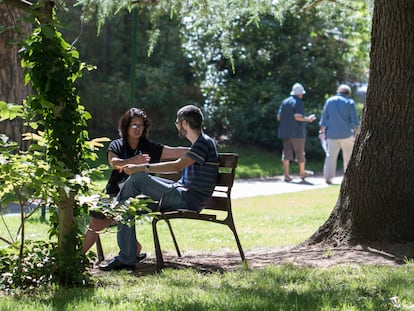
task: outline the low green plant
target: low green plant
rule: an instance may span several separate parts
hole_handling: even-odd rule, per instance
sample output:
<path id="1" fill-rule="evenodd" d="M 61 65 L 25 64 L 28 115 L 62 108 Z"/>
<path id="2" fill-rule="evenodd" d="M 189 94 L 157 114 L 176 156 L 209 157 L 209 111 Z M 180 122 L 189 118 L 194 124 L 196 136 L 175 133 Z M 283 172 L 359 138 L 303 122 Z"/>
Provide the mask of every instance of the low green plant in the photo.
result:
<path id="1" fill-rule="evenodd" d="M 28 292 L 39 287 L 44 288 L 48 288 L 52 284 L 57 282 L 57 277 L 60 273 L 59 268 L 56 262 L 56 242 L 38 241 L 33 241 L 27 240 L 24 245 L 22 250 L 20 250 L 19 243 L 15 243 L 6 248 L 0 249 L 0 255 L 1 259 L 0 266 L 0 290 L 13 294 L 17 292 Z M 86 285 L 89 275 L 85 272 L 78 277 L 84 281 Z M 88 262 L 85 256 L 80 256 L 79 261 L 87 264 Z"/>
<path id="2" fill-rule="evenodd" d="M 97 212 L 102 214 L 119 222 L 123 222 L 131 226 L 135 225 L 136 221 L 144 218 L 149 219 L 154 214 L 148 204 L 151 203 L 157 203 L 149 197 L 139 195 L 132 198 L 128 198 L 125 202 L 121 203 L 118 201 L 116 197 L 110 197 L 104 193 L 87 197 L 84 197 L 82 201 L 84 205 L 88 205 L 88 210 L 92 212 Z"/>

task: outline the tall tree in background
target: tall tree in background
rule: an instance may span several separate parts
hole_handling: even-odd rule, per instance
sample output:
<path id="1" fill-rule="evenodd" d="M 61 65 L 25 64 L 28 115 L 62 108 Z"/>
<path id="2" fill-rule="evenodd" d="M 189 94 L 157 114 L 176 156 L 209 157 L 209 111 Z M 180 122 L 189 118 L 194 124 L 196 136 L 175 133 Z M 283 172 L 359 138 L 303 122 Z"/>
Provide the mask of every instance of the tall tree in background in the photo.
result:
<path id="1" fill-rule="evenodd" d="M 379 242 L 383 244 L 394 243 L 414 242 L 414 197 L 413 193 L 414 173 L 414 146 L 413 142 L 414 126 L 414 0 L 376 0 L 374 6 L 370 71 L 368 92 L 359 135 L 357 137 L 351 160 L 345 174 L 337 203 L 331 215 L 325 224 L 309 239 L 308 243 L 331 242 L 335 244 Z"/>
<path id="2" fill-rule="evenodd" d="M 17 8 L 6 4 L 0 3 L 0 23 L 1 27 L 0 31 L 0 100 L 11 103 L 20 104 L 25 99 L 29 92 L 29 86 L 24 86 L 23 71 L 20 65 L 20 60 L 17 52 L 19 48 L 18 41 L 24 39 L 29 35 L 31 28 L 30 24 L 22 22 L 23 12 Z M 22 134 L 25 130 L 21 119 L 17 118 L 13 120 L 7 120 L 0 122 L 0 132 L 6 135 L 12 140 L 18 142 L 23 148 Z"/>

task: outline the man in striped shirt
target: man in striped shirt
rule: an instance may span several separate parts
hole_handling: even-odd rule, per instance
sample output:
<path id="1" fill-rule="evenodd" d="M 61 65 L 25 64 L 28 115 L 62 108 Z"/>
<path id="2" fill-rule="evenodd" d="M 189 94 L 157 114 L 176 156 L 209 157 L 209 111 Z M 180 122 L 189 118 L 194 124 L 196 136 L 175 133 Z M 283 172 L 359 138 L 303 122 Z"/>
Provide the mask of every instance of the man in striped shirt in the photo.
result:
<path id="1" fill-rule="evenodd" d="M 157 201 L 160 201 L 160 210 L 188 209 L 200 211 L 203 202 L 211 196 L 218 176 L 218 155 L 214 141 L 202 131 L 203 115 L 198 107 L 191 105 L 187 105 L 178 110 L 175 124 L 180 136 L 189 140 L 192 145 L 186 154 L 177 160 L 166 162 L 147 164 L 128 164 L 120 168 L 120 171 L 130 175 L 119 194 L 117 199 L 122 203 L 132 197 L 142 194 L 146 195 Z M 99 268 L 105 271 L 125 269 L 134 269 L 136 262 L 136 238 L 135 227 L 119 222 L 118 227 L 117 239 L 120 250 L 119 255 L 105 264 L 101 264 Z M 172 173 L 182 171 L 182 177 L 177 183 L 147 173 Z M 157 209 L 158 205 L 148 205 L 152 209 Z"/>

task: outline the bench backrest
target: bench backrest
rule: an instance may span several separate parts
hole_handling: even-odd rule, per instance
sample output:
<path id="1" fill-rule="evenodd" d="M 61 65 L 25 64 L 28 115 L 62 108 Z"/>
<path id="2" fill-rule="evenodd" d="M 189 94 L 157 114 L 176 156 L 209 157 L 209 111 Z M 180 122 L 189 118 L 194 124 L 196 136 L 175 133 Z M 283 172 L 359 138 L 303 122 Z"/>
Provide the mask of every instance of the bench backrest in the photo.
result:
<path id="1" fill-rule="evenodd" d="M 203 209 L 220 210 L 225 211 L 229 211 L 231 208 L 231 204 L 230 199 L 231 191 L 234 181 L 235 176 L 235 172 L 238 162 L 238 154 L 234 153 L 219 153 L 219 173 L 214 192 L 211 199 L 203 204 Z M 176 174 L 161 174 L 158 176 L 176 181 L 181 177 L 180 172 Z"/>
<path id="2" fill-rule="evenodd" d="M 234 153 L 219 153 L 219 173 L 216 185 L 215 190 L 212 196 L 208 201 L 203 204 L 203 210 L 208 209 L 226 211 L 231 211 L 231 192 L 233 185 L 235 176 L 235 172 L 238 162 L 238 154 Z"/>

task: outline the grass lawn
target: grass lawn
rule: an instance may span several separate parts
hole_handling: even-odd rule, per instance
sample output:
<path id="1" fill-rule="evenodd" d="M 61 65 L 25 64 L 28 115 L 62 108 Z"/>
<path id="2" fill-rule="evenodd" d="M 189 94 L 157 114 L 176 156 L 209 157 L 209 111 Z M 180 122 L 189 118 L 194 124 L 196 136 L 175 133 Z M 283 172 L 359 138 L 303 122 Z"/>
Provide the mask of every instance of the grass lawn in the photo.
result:
<path id="1" fill-rule="evenodd" d="M 349 265 L 323 269 L 304 267 L 296 267 L 290 264 L 269 266 L 261 269 L 241 268 L 236 272 L 206 273 L 191 269 L 165 269 L 161 273 L 142 276 L 126 271 L 104 273 L 93 276 L 96 287 L 41 290 L 35 290 L 12 297 L 6 295 L 0 298 L 0 310 L 198 310 L 414 310 L 414 263 L 410 263 L 397 267 L 386 267 L 370 265 Z M 262 248 L 275 248 L 299 243 L 308 237 L 327 219 L 337 198 L 339 186 L 286 194 L 233 200 L 236 224 L 244 251 Z M 201 251 L 218 253 L 237 250 L 232 234 L 225 226 L 182 220 L 173 223 L 182 252 Z M 146 252 L 153 256 L 153 245 L 150 224 L 144 223 L 136 228 Z M 26 229 L 33 239 L 46 238 L 48 225 L 37 220 L 31 220 Z M 102 235 L 107 258 L 117 253 L 115 232 Z M 173 246 L 164 227 L 161 234 L 161 242 L 165 252 L 173 251 Z M 0 235 L 5 236 L 4 226 L 0 225 Z M 6 222 L 13 222 L 13 217 L 7 215 Z"/>

